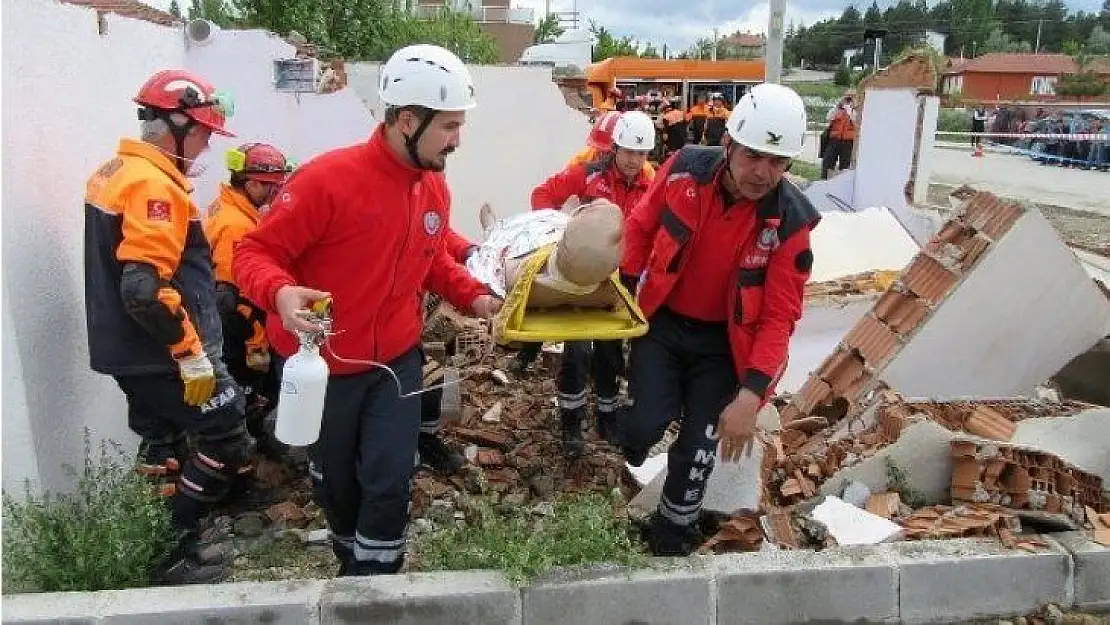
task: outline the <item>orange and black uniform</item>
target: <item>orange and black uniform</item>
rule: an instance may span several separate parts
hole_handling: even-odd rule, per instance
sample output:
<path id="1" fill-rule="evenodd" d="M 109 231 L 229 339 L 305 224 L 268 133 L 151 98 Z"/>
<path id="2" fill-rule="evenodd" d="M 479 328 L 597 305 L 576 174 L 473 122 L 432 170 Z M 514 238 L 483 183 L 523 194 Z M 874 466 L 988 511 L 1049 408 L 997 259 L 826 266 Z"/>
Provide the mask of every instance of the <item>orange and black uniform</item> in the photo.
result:
<path id="1" fill-rule="evenodd" d="M 235 252 L 235 275 L 244 295 L 274 315 L 276 293 L 286 285 L 300 285 L 329 292 L 334 300 L 332 315 L 335 332 L 323 353 L 330 371 L 319 441 L 309 449 L 311 475 L 332 535 L 332 546 L 348 571 L 360 574 L 396 572 L 402 566 L 422 403 L 417 395 L 400 396 L 420 390 L 422 379 L 421 337 L 424 292 L 438 293 L 459 310 L 468 310 L 485 289 L 449 256 L 445 242 L 450 216 L 450 196 L 443 173 L 418 170 L 389 147 L 382 124 L 367 142 L 330 151 L 303 165 L 288 178 L 258 229 L 246 235 Z M 298 340 L 279 323 L 269 323 L 266 330 L 277 353 L 288 358 L 297 348 Z M 383 369 L 355 360 L 388 364 L 398 381 Z"/>
<path id="2" fill-rule="evenodd" d="M 558 401 L 565 428 L 579 428 L 587 402 L 587 386 L 591 369 L 591 349 L 593 354 L 593 376 L 597 400 L 599 429 L 604 434 L 610 431 L 615 432 L 615 413 L 618 408 L 619 391 L 618 378 L 624 371 L 623 343 L 619 340 L 599 341 L 569 341 L 565 343 L 558 379 Z M 553 176 L 532 191 L 531 203 L 534 210 L 551 209 L 557 210 L 572 196 L 578 196 L 583 203 L 603 198 L 618 206 L 626 217 L 639 200 L 644 196 L 654 175 L 653 168 L 650 175 L 641 171 L 634 181 L 628 181 L 619 171 L 614 163 L 612 154 L 607 154 L 592 162 L 572 166 Z"/>
<path id="3" fill-rule="evenodd" d="M 726 131 L 726 123 L 731 111 L 724 104 L 711 106 L 708 110 L 705 130 L 706 144 L 710 146 L 719 146 Z"/>
<path id="4" fill-rule="evenodd" d="M 697 144 L 701 143 L 705 131 L 707 119 L 709 115 L 709 108 L 707 104 L 703 103 L 697 103 L 690 107 L 686 114 L 686 118 L 690 125 L 692 137 L 692 143 Z"/>
<path id="5" fill-rule="evenodd" d="M 687 140 L 688 124 L 686 117 L 683 111 L 677 108 L 672 108 L 662 115 L 662 123 L 665 139 L 665 143 L 668 153 L 677 151 L 686 145 Z"/>
<path id="6" fill-rule="evenodd" d="M 837 106 L 828 127 L 828 139 L 822 157 L 822 178 L 827 178 L 829 171 L 835 169 L 848 169 L 851 165 L 851 161 L 856 135 L 856 125 L 850 112 L 845 106 Z"/>
<path id="7" fill-rule="evenodd" d="M 233 274 L 233 261 L 235 248 L 245 235 L 256 228 L 262 215 L 242 190 L 225 183 L 220 186 L 219 196 L 208 207 L 204 220 L 204 232 L 212 248 L 214 277 L 216 282 L 217 304 L 223 327 L 223 359 L 231 374 L 241 386 L 249 401 L 248 425 L 253 436 L 258 439 L 263 436 L 260 420 L 263 414 L 277 399 L 276 368 L 273 364 L 267 372 L 256 371 L 247 365 L 248 352 L 269 352 L 270 348 L 265 329 L 265 312 L 240 293 Z"/>
<path id="8" fill-rule="evenodd" d="M 688 529 L 699 513 L 717 445 L 715 431 L 720 413 L 743 386 L 767 400 L 786 365 L 788 343 L 802 311 L 803 291 L 812 263 L 808 232 L 819 222 L 819 214 L 799 190 L 785 180 L 758 202 L 727 197 L 720 182 L 726 170 L 723 148 L 686 147 L 664 165 L 648 193 L 626 221 L 622 273 L 643 278 L 637 299 L 650 324 L 648 335 L 632 341 L 631 364 L 635 398 L 631 416 L 623 425 L 625 453 L 632 464 L 641 464 L 648 449 L 659 440 L 672 417 L 683 415 L 679 438 L 669 451 L 667 476 L 657 514 L 673 527 Z"/>
<path id="9" fill-rule="evenodd" d="M 85 198 L 85 296 L 91 366 L 95 371 L 113 376 L 127 397 L 129 427 L 144 439 L 143 462 L 158 466 L 181 459 L 179 445 L 186 430 L 195 434 L 198 452 L 222 467 L 214 471 L 212 463 L 200 467 L 195 455 L 184 465 L 173 502 L 175 521 L 186 529 L 194 529 L 205 506 L 223 495 L 235 470 L 246 461 L 247 443 L 242 421 L 243 395 L 221 362 L 222 332 L 216 306 L 210 247 L 205 238 L 196 207 L 189 195 L 193 188 L 171 159 L 151 144 L 123 138 L 116 157 L 101 166 L 88 181 Z M 211 399 L 199 408 L 184 402 L 184 390 L 175 361 L 196 357 L 207 354 L 216 373 L 217 387 Z"/>

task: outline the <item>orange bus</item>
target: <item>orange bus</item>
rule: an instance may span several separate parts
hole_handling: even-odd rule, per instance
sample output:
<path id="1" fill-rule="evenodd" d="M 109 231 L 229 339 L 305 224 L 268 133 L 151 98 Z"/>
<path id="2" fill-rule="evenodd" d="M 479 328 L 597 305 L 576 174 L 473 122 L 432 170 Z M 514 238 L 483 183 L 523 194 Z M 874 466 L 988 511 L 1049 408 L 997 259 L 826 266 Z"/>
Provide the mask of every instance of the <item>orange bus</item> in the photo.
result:
<path id="1" fill-rule="evenodd" d="M 718 93 L 725 97 L 730 107 L 752 86 L 765 80 L 765 63 L 763 59 L 749 60 L 724 60 L 720 61 L 675 59 L 646 59 L 630 57 L 614 57 L 592 64 L 586 70 L 587 89 L 592 97 L 594 108 L 609 108 L 604 104 L 614 88 L 620 90 L 622 101 L 635 101 L 637 95 L 668 99 L 676 96 L 680 98 L 682 108 L 687 109 L 695 102 L 698 96 Z"/>

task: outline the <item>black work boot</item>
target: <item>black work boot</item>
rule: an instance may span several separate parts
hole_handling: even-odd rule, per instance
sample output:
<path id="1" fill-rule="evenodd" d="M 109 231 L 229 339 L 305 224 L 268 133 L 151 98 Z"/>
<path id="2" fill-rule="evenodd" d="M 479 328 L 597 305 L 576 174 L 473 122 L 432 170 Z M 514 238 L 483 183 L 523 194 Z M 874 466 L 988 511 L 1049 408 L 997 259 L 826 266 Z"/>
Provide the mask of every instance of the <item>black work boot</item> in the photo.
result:
<path id="1" fill-rule="evenodd" d="M 153 577 L 153 583 L 164 585 L 206 584 L 220 582 L 227 578 L 230 573 L 229 562 L 218 564 L 205 564 L 199 561 L 194 554 L 198 551 L 197 539 L 195 534 L 187 532 L 179 541 L 177 546 L 172 552 L 155 571 Z"/>
<path id="2" fill-rule="evenodd" d="M 586 448 L 582 430 L 584 418 L 584 408 L 576 408 L 574 409 L 560 409 L 563 451 L 565 456 L 570 459 L 580 458 L 585 454 Z"/>
<path id="3" fill-rule="evenodd" d="M 418 438 L 418 451 L 420 462 L 434 472 L 444 475 L 450 475 L 459 471 L 467 463 L 464 456 L 451 448 L 436 434 L 421 432 Z"/>
<path id="4" fill-rule="evenodd" d="M 610 444 L 616 446 L 620 446 L 620 437 L 616 411 L 597 411 L 598 435 L 604 440 Z"/>
<path id="5" fill-rule="evenodd" d="M 657 511 L 649 518 L 645 531 L 645 539 L 653 555 L 658 556 L 687 556 L 694 552 L 698 546 L 698 536 L 697 531 L 693 525 L 687 526 L 678 525 L 668 520 Z"/>

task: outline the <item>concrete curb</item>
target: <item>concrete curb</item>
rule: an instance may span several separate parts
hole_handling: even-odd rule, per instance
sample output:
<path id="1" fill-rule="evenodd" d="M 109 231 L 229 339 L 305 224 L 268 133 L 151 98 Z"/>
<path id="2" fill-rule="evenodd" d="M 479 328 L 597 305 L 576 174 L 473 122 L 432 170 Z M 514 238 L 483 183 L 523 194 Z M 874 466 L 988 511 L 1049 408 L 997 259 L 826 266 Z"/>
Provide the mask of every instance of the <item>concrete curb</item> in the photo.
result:
<path id="1" fill-rule="evenodd" d="M 847 622 L 930 623 L 1025 614 L 1049 602 L 1086 610 L 1110 610 L 1110 549 L 1089 541 L 1081 532 L 1046 536 L 1049 547 L 1033 553 L 1002 548 L 995 540 L 975 539 L 894 543 L 865 547 L 841 547 L 822 552 L 778 551 L 656 561 L 653 569 L 631 571 L 612 566 L 560 572 L 517 589 L 496 572 L 480 571 L 409 574 L 385 577 L 252 583 L 80 593 L 6 595 L 3 600 L 3 623 L 17 625 L 50 623 L 112 625 L 244 623 L 334 625 L 387 623 L 433 625 L 483 624 L 540 625 L 551 623 L 731 624 L 750 623 Z"/>

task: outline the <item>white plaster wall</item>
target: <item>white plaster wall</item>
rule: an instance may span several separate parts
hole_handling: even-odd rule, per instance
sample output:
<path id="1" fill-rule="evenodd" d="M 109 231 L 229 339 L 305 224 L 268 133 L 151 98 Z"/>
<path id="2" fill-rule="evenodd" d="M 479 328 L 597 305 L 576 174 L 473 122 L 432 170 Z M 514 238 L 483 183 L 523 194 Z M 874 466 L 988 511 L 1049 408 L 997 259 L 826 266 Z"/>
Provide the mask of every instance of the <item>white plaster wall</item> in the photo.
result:
<path id="1" fill-rule="evenodd" d="M 2 384 L 2 457 L 19 459 L 10 465 L 5 462 L 2 473 L 4 490 L 9 493 L 21 493 L 24 480 L 38 483 L 38 464 L 33 457 L 28 457 L 27 450 L 33 448 L 32 431 L 27 403 L 25 382 L 12 316 L 9 311 L 10 298 L 5 285 L 0 285 L 3 291 L 2 300 L 2 325 L 0 331 Z"/>
<path id="2" fill-rule="evenodd" d="M 831 302 L 807 303 L 789 346 L 789 357 L 787 367 L 777 387 L 778 392 L 797 392 L 803 386 L 811 372 L 817 370 L 861 317 L 872 308 L 876 297 L 866 296 L 844 302 Z"/>
<path id="3" fill-rule="evenodd" d="M 874 270 L 902 270 L 920 249 L 895 216 L 884 207 L 875 207 L 852 213 L 842 212 L 826 212 L 811 236 L 811 245 L 814 255 L 814 262 L 810 280 L 816 282 L 831 280 L 848 275 Z"/>
<path id="4" fill-rule="evenodd" d="M 238 135 L 234 139 L 214 135 L 210 150 L 200 160 L 207 167 L 195 180 L 194 198 L 203 210 L 216 196 L 219 183 L 226 180 L 225 151 L 242 143 L 259 141 L 273 144 L 300 164 L 325 151 L 363 141 L 369 137 L 374 122 L 367 108 L 354 92 L 348 88 L 329 94 L 297 94 L 279 93 L 273 89 L 272 60 L 294 57 L 295 49 L 273 34 L 259 30 L 247 31 L 217 31 L 204 46 L 191 46 L 183 52 L 185 66 L 205 77 L 220 89 L 230 92 L 236 103 L 236 111 L 227 126 Z"/>
<path id="5" fill-rule="evenodd" d="M 530 210 L 530 193 L 535 186 L 564 167 L 568 159 L 584 146 L 590 127 L 586 117 L 567 106 L 556 84 L 551 81 L 551 72 L 547 68 L 470 66 L 474 80 L 478 106 L 468 113 L 461 148 L 449 158 L 447 173 L 453 196 L 452 225 L 459 232 L 473 239 L 479 238 L 478 210 L 484 202 L 489 202 L 499 217 Z M 348 66 L 349 86 L 380 116 L 381 107 L 377 97 L 378 64 L 358 63 Z"/>
<path id="6" fill-rule="evenodd" d="M 83 451 L 83 425 L 91 428 L 95 437 L 109 437 L 129 446 L 134 440 L 127 430 L 123 398 L 111 378 L 91 373 L 88 362 L 83 295 L 83 188 L 87 176 L 113 153 L 118 137 L 136 130 L 135 107 L 128 99 L 151 71 L 181 63 L 181 42 L 156 25 L 107 16 L 108 37 L 98 36 L 95 14 L 87 9 L 48 2 L 4 3 L 3 36 L 3 233 L 2 237 L 5 308 L 5 338 L 13 340 L 23 373 L 5 371 L 3 392 L 6 397 L 21 378 L 25 385 L 25 414 L 16 402 L 4 401 L 4 473 L 34 475 L 36 469 L 44 487 L 59 488 L 66 483 L 60 463 L 78 461 Z M 23 421 L 28 422 L 33 446 L 8 445 L 9 431 L 18 438 Z"/>

